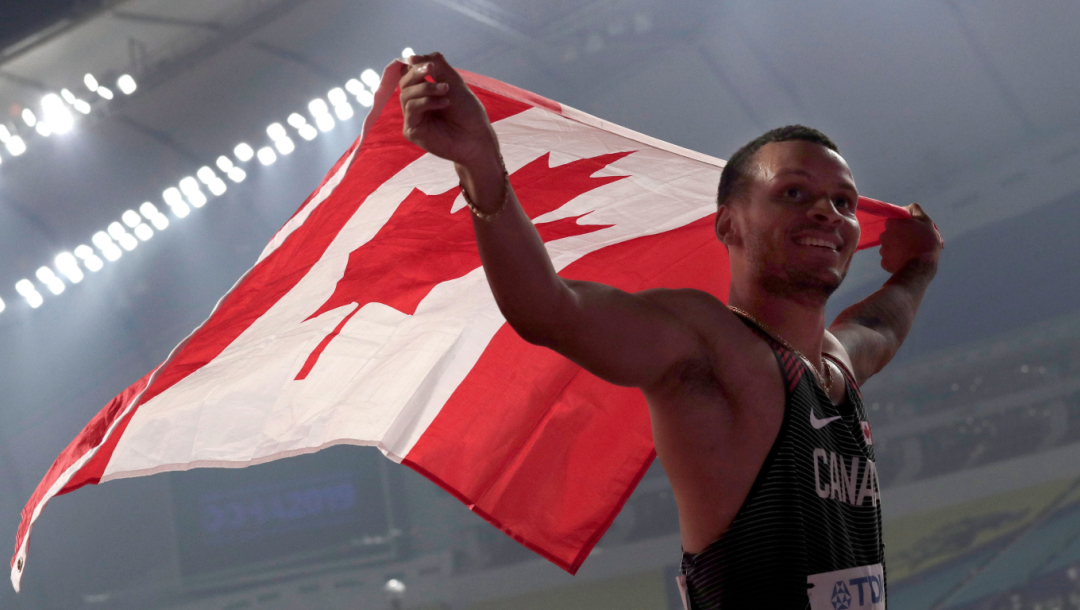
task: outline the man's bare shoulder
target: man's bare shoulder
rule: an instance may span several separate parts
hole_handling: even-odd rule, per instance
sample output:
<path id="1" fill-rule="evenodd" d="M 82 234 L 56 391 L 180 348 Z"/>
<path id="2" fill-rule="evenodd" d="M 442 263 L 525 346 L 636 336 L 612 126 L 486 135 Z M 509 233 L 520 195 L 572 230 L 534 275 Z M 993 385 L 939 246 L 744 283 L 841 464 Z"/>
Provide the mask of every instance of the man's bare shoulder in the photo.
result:
<path id="1" fill-rule="evenodd" d="M 637 293 L 641 297 L 664 309 L 688 326 L 700 337 L 706 348 L 704 355 L 711 374 L 721 388 L 733 385 L 746 385 L 746 374 L 775 367 L 771 353 L 766 343 L 752 331 L 721 301 L 710 293 L 694 289 L 653 289 Z"/>
<path id="2" fill-rule="evenodd" d="M 707 292 L 695 289 L 685 288 L 678 289 L 658 288 L 638 292 L 636 295 L 666 310 L 673 315 L 686 322 L 692 324 L 696 321 L 706 322 L 715 320 L 724 320 L 729 323 L 735 321 L 734 316 L 723 302 L 713 295 Z"/>

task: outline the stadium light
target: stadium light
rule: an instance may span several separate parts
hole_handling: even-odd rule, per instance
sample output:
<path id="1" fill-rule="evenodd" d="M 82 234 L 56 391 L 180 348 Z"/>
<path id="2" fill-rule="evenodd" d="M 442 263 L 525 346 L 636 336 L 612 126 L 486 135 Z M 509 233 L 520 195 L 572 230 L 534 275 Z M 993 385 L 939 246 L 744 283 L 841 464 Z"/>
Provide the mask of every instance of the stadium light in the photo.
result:
<path id="1" fill-rule="evenodd" d="M 231 159 L 223 155 L 217 158 L 216 164 L 221 171 L 226 172 L 230 171 L 234 167 L 235 167 Z"/>
<path id="2" fill-rule="evenodd" d="M 4 299 L 0 298 L 0 313 L 1 313 L 6 309 L 6 305 L 3 300 Z"/>
<path id="3" fill-rule="evenodd" d="M 85 279 L 83 268 L 93 273 L 102 270 L 105 261 L 117 261 L 125 251 L 133 251 L 139 242 L 151 239 L 155 230 L 162 231 L 170 225 L 169 219 L 151 202 L 144 202 L 137 210 L 125 210 L 119 221 L 110 223 L 105 231 L 96 231 L 91 240 L 98 252 L 86 244 L 77 246 L 72 252 L 62 252 L 55 257 L 55 269 L 74 285 Z M 319 131 L 328 132 L 336 126 L 334 115 L 341 121 L 353 118 L 354 111 L 347 94 L 352 94 L 362 106 L 370 107 L 374 99 L 373 90 L 379 86 L 379 75 L 368 68 L 362 72 L 359 79 L 349 79 L 344 86 L 330 89 L 325 100 L 317 97 L 308 104 L 314 125 L 303 115 L 293 111 L 286 120 L 306 142 L 315 139 Z M 42 99 L 40 117 L 27 107 L 21 111 L 23 122 L 44 137 L 69 131 L 75 124 L 69 106 L 81 114 L 89 114 L 92 106 L 65 87 L 57 93 L 48 93 Z M 200 186 L 200 182 L 215 196 L 222 196 L 227 190 L 226 182 L 208 165 L 196 170 L 196 177 L 188 176 L 180 180 L 177 187 L 168 187 L 161 196 L 176 218 L 185 218 L 191 211 L 191 206 L 200 208 L 209 201 Z M 279 154 L 288 155 L 297 147 L 282 123 L 274 122 L 266 130 L 274 146 L 262 146 L 258 151 L 243 141 L 232 150 L 238 162 L 245 163 L 257 157 L 262 165 L 272 165 Z M 19 156 L 27 150 L 27 142 L 4 125 L 0 125 L 0 141 L 12 156 Z M 215 161 L 216 167 L 235 183 L 243 182 L 248 174 L 229 157 L 221 154 Z M 49 267 L 40 267 L 35 276 L 55 295 L 65 290 L 65 282 Z M 33 308 L 40 307 L 44 298 L 30 280 L 23 280 L 15 286 Z M 86 88 L 107 100 L 113 99 L 114 93 L 89 73 L 82 78 Z M 116 87 L 126 95 L 132 94 L 137 87 L 132 76 L 125 74 L 116 79 Z M 402 57 L 408 57 L 412 50 L 407 48 Z M 6 305 L 0 299 L 0 312 Z"/>
<path id="4" fill-rule="evenodd" d="M 103 268 L 104 263 L 93 251 L 89 246 L 83 245 L 78 245 L 73 251 L 76 257 L 82 260 L 85 267 L 92 272 L 96 272 Z"/>
<path id="5" fill-rule="evenodd" d="M 407 59 L 406 60 L 415 54 L 414 50 L 410 47 L 403 48 L 403 50 L 401 55 L 403 59 Z"/>
<path id="6" fill-rule="evenodd" d="M 365 69 L 360 76 L 361 81 L 367 85 L 370 89 L 374 91 L 378 89 L 381 80 L 378 74 L 373 69 Z"/>
<path id="7" fill-rule="evenodd" d="M 64 291 L 65 285 L 60 278 L 56 276 L 52 269 L 46 266 L 42 266 L 37 270 L 35 274 L 39 281 L 43 283 L 54 295 L 59 295 Z"/>
<path id="8" fill-rule="evenodd" d="M 250 161 L 254 155 L 254 151 L 251 146 L 245 143 L 239 143 L 234 149 L 234 155 L 242 162 Z"/>
<path id="9" fill-rule="evenodd" d="M 287 133 L 284 127 L 279 123 L 275 122 L 268 126 L 266 131 L 271 140 L 275 141 L 287 137 Z"/>
<path id="10" fill-rule="evenodd" d="M 12 135 L 5 143 L 6 148 L 12 156 L 18 156 L 22 154 L 26 151 L 26 145 L 24 140 L 18 135 Z"/>
<path id="11" fill-rule="evenodd" d="M 43 297 L 36 289 L 32 282 L 27 279 L 22 279 L 16 283 L 16 291 L 23 296 L 30 306 L 35 309 L 41 306 L 43 302 Z"/>
<path id="12" fill-rule="evenodd" d="M 82 271 L 79 267 L 77 259 L 70 253 L 66 252 L 62 252 L 55 257 L 55 263 L 58 270 L 62 273 L 74 284 L 80 283 L 85 277 Z"/>
<path id="13" fill-rule="evenodd" d="M 43 110 L 43 123 L 49 126 L 54 133 L 62 134 L 67 132 L 72 128 L 74 121 L 72 115 L 67 109 L 61 97 L 54 93 L 49 93 L 43 97 L 41 102 Z"/>
<path id="14" fill-rule="evenodd" d="M 271 147 L 267 146 L 259 149 L 257 156 L 260 163 L 265 166 L 269 166 L 275 162 L 277 158 L 277 155 Z"/>
<path id="15" fill-rule="evenodd" d="M 131 95 L 136 90 L 137 86 L 133 77 L 127 74 L 122 74 L 117 81 L 117 87 L 126 95 Z"/>
<path id="16" fill-rule="evenodd" d="M 242 182 L 246 177 L 246 172 L 242 169 L 238 167 L 232 167 L 227 173 L 228 176 L 233 182 L 238 183 Z"/>

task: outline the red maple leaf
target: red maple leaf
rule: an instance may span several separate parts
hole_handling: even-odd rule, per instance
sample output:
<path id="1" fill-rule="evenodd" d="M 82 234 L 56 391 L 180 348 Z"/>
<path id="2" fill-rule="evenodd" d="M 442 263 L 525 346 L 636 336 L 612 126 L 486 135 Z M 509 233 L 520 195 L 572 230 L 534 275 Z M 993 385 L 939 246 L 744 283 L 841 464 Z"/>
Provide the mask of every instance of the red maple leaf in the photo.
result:
<path id="1" fill-rule="evenodd" d="M 354 304 L 354 308 L 320 343 L 307 359 L 295 379 L 301 380 L 306 378 L 330 342 L 365 304 L 375 302 L 382 303 L 409 315 L 414 314 L 420 302 L 438 284 L 464 276 L 481 265 L 467 208 L 451 213 L 451 208 L 460 191 L 458 186 L 440 194 L 428 195 L 414 188 L 374 237 L 351 253 L 344 275 L 338 282 L 332 295 L 307 320 L 343 306 Z M 622 179 L 627 176 L 590 177 L 597 171 L 634 151 L 627 151 L 578 160 L 553 168 L 549 166 L 550 153 L 546 153 L 515 172 L 510 178 L 515 192 L 526 214 L 532 219 L 559 208 L 571 200 L 600 186 Z M 577 225 L 578 216 L 536 225 L 544 242 L 596 231 L 611 225 Z"/>

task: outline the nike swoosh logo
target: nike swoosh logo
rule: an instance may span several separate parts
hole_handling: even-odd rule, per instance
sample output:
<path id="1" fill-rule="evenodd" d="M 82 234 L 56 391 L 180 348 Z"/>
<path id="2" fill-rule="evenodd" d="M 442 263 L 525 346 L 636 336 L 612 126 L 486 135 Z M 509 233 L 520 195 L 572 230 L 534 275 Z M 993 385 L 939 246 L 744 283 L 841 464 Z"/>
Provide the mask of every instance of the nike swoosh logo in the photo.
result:
<path id="1" fill-rule="evenodd" d="M 836 420 L 841 419 L 841 416 L 835 416 L 822 419 L 818 419 L 815 415 L 811 407 L 810 414 L 810 423 L 813 429 L 819 429 L 823 427 Z"/>

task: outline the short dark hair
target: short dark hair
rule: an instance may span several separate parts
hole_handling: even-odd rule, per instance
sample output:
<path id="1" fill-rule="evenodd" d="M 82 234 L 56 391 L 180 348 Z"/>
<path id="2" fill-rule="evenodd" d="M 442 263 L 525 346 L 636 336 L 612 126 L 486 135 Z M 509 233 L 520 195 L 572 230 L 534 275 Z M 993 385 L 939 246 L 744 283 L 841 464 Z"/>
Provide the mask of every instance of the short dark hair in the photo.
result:
<path id="1" fill-rule="evenodd" d="M 815 129 L 796 124 L 774 129 L 756 138 L 740 148 L 728 161 L 722 172 L 719 184 L 717 200 L 718 206 L 724 205 L 745 186 L 747 170 L 755 154 L 765 145 L 771 143 L 799 140 L 815 143 L 823 146 L 835 152 L 839 152 L 837 145 L 823 133 Z"/>

